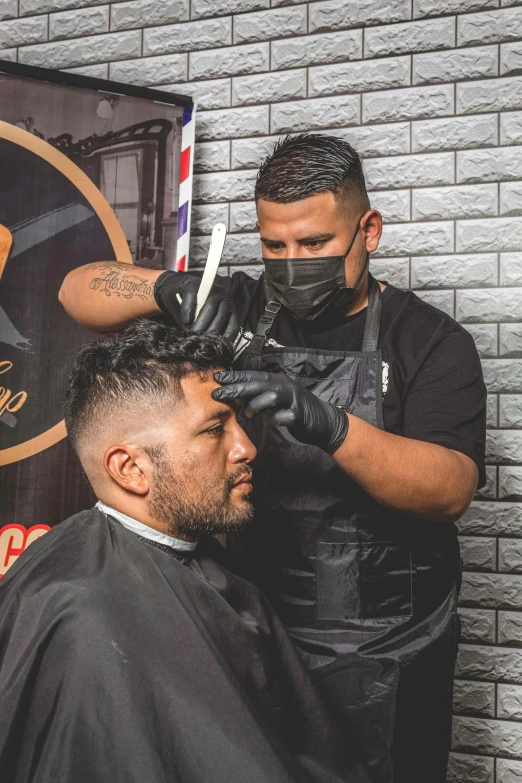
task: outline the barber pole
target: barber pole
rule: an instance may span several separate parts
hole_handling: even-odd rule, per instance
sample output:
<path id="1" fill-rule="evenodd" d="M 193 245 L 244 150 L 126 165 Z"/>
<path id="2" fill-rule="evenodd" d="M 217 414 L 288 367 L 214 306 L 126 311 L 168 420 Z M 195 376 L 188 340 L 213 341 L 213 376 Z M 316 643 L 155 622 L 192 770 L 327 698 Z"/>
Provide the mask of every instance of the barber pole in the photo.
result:
<path id="1" fill-rule="evenodd" d="M 182 148 L 180 164 L 179 204 L 176 258 L 176 271 L 184 271 L 188 268 L 189 258 L 190 230 L 193 172 L 193 165 L 195 134 L 195 106 L 183 108 L 182 135 Z"/>

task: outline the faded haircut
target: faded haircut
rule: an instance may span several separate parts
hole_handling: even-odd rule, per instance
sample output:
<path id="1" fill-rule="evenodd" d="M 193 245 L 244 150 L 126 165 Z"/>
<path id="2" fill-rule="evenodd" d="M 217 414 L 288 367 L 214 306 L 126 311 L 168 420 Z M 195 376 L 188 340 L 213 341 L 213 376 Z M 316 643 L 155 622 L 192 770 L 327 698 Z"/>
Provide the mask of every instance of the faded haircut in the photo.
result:
<path id="1" fill-rule="evenodd" d="M 331 191 L 338 202 L 351 201 L 370 208 L 361 161 L 357 152 L 349 143 L 339 138 L 313 133 L 303 133 L 296 135 L 289 135 L 276 143 L 272 152 L 266 158 L 258 171 L 255 188 L 255 197 L 256 203 L 261 199 L 271 202 L 284 204 L 304 199 L 326 191 Z"/>
<path id="2" fill-rule="evenodd" d="M 65 425 L 75 452 L 83 434 L 101 415 L 113 410 L 115 416 L 123 407 L 135 404 L 153 404 L 166 395 L 181 395 L 180 380 L 193 373 L 203 374 L 217 368 L 230 369 L 233 357 L 233 350 L 229 342 L 220 336 L 209 334 L 194 334 L 160 319 L 140 319 L 124 329 L 95 340 L 81 349 L 75 361 L 67 383 L 64 401 Z"/>

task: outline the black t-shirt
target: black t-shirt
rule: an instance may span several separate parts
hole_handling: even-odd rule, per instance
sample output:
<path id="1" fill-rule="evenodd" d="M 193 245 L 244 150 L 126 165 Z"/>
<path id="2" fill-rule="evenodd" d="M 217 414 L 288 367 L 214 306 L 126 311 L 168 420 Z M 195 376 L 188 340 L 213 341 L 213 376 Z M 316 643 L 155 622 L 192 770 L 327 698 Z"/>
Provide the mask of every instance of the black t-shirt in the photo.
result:
<path id="1" fill-rule="evenodd" d="M 472 337 L 463 327 L 446 314 L 425 302 L 413 293 L 388 285 L 383 292 L 383 306 L 379 342 L 383 363 L 383 410 L 385 431 L 421 441 L 434 443 L 465 454 L 477 464 L 479 471 L 479 487 L 485 484 L 485 445 L 486 393 L 480 360 Z M 366 320 L 366 309 L 333 324 L 323 321 L 298 321 L 283 307 L 277 316 L 269 336 L 269 344 L 287 347 L 293 346 L 344 351 L 361 351 Z M 239 349 L 246 347 L 252 337 L 266 302 L 262 278 L 256 280 L 241 272 L 236 272 L 229 278 L 220 278 L 219 283 L 230 289 L 237 308 L 241 330 L 237 345 Z"/>

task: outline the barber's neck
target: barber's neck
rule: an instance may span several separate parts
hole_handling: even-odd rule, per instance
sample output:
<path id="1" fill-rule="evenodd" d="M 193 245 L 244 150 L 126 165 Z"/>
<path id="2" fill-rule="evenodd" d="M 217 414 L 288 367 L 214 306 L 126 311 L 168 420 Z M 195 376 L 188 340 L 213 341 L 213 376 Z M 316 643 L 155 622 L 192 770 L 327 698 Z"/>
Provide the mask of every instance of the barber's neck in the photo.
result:
<path id="1" fill-rule="evenodd" d="M 353 315 L 367 307 L 368 303 L 369 285 L 368 276 L 368 272 L 361 283 L 356 297 L 346 313 L 346 316 Z M 378 283 L 382 292 L 386 288 L 385 284 L 378 281 Z"/>
<path id="2" fill-rule="evenodd" d="M 368 304 L 368 273 L 366 273 L 360 284 L 355 298 L 346 313 L 347 316 L 353 315 L 365 308 Z"/>

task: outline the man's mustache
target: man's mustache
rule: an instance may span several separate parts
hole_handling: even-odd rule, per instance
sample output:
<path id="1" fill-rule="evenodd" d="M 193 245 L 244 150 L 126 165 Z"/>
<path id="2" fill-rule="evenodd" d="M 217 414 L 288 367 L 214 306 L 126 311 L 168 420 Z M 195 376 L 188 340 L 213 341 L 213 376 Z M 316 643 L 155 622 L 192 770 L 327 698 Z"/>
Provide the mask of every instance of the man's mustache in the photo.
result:
<path id="1" fill-rule="evenodd" d="M 250 483 L 253 473 L 252 467 L 249 465 L 242 465 L 229 474 L 226 481 L 227 490 L 231 491 L 234 486 L 238 483 L 240 483 L 241 478 L 245 482 Z"/>

